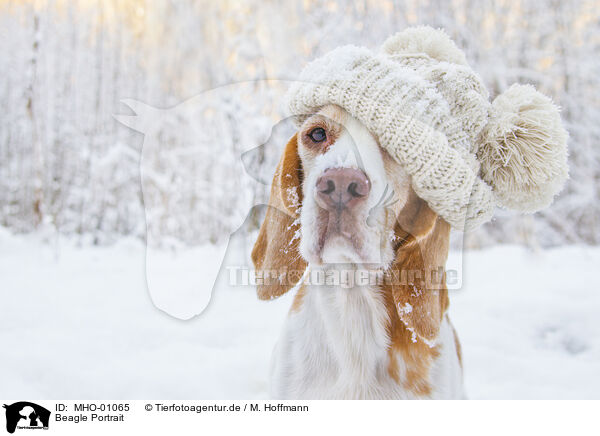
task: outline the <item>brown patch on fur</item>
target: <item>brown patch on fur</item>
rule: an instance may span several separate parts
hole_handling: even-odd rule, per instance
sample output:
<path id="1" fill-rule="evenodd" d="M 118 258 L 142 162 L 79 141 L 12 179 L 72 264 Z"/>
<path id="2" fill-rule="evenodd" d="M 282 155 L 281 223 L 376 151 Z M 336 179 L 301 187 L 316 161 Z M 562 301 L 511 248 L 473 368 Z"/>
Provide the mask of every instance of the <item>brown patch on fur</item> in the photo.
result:
<path id="1" fill-rule="evenodd" d="M 302 191 L 301 186 L 303 175 L 301 163 L 298 155 L 297 134 L 288 141 L 275 173 L 272 184 L 268 208 L 251 255 L 258 276 L 257 283 L 257 293 L 259 298 L 265 300 L 273 299 L 285 293 L 299 281 L 306 267 L 306 263 L 298 251 L 300 239 L 297 235 L 300 226 L 298 216 L 302 201 Z"/>
<path id="2" fill-rule="evenodd" d="M 429 378 L 429 373 L 431 366 L 435 359 L 439 357 L 440 354 L 438 346 L 430 347 L 421 340 L 417 339 L 417 342 L 412 342 L 413 334 L 399 318 L 393 300 L 391 293 L 385 292 L 384 299 L 389 318 L 388 331 L 390 339 L 390 346 L 388 349 L 389 362 L 388 367 L 388 373 L 392 379 L 398 383 L 402 383 L 403 387 L 418 396 L 427 396 L 432 394 L 432 388 Z M 401 375 L 398 361 L 401 357 L 406 371 Z"/>
<path id="3" fill-rule="evenodd" d="M 439 274 L 439 268 L 444 266 L 447 258 L 450 226 L 440 218 L 411 190 L 407 201 L 398 217 L 395 229 L 395 259 L 387 273 L 386 281 L 382 287 L 384 299 L 389 318 L 388 333 L 391 341 L 388 353 L 390 360 L 388 371 L 391 377 L 418 396 L 429 396 L 432 391 L 429 376 L 431 365 L 440 354 L 437 346 L 430 347 L 427 342 L 431 343 L 437 338 L 440 326 L 448 306 L 448 299 L 444 273 L 439 277 L 440 283 L 431 283 L 430 277 L 435 273 Z M 404 375 L 399 373 L 398 357 L 402 358 L 406 368 Z"/>
<path id="4" fill-rule="evenodd" d="M 299 312 L 302 306 L 306 292 L 306 287 L 305 285 L 301 285 L 296 294 L 294 297 L 294 299 L 289 311 L 291 313 L 295 313 Z"/>
<path id="5" fill-rule="evenodd" d="M 456 351 L 461 369 L 463 368 L 462 355 L 462 348 L 456 331 L 454 327 L 452 327 L 455 344 Z"/>

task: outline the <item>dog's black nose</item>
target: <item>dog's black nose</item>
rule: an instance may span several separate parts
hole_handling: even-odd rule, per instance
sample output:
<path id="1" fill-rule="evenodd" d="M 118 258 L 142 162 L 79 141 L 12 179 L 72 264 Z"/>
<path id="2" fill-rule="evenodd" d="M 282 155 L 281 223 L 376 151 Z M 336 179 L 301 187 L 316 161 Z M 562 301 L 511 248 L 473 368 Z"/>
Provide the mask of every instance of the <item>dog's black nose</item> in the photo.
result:
<path id="1" fill-rule="evenodd" d="M 332 168 L 325 171 L 317 181 L 316 186 L 316 198 L 319 205 L 326 209 L 334 209 L 351 208 L 360 203 L 369 194 L 371 187 L 370 181 L 364 172 L 360 169 L 348 168 Z"/>

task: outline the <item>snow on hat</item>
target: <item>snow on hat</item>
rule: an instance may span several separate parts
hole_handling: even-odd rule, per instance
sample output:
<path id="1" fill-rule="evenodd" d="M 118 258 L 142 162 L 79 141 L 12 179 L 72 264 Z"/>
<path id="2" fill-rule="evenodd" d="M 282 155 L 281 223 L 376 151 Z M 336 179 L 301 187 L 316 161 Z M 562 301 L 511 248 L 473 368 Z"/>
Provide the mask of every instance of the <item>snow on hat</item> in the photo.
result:
<path id="1" fill-rule="evenodd" d="M 533 212 L 549 205 L 568 177 L 566 132 L 561 122 L 558 109 L 549 98 L 536 91 L 533 86 L 514 84 L 490 103 L 488 92 L 478 75 L 468 66 L 464 55 L 442 30 L 422 26 L 408 29 L 389 38 L 377 53 L 361 47 L 349 46 L 340 47 L 307 65 L 297 82 L 290 87 L 286 96 L 289 111 L 302 123 L 310 115 L 326 104 L 338 104 L 360 121 L 378 138 L 379 142 L 411 175 L 413 189 L 437 213 L 455 228 L 463 230 L 473 229 L 492 218 L 496 205 L 523 212 Z"/>

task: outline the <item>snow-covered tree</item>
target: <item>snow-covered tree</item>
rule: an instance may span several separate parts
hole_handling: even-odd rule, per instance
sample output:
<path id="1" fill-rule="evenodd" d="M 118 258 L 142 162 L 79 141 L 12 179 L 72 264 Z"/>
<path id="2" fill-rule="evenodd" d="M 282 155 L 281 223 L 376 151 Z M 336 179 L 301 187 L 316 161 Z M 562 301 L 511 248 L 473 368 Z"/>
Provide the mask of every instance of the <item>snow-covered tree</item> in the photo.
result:
<path id="1" fill-rule="evenodd" d="M 166 111 L 157 134 L 160 146 L 150 158 L 148 186 L 152 205 L 150 229 L 158 235 L 191 244 L 223 240 L 235 226 L 234 211 L 266 200 L 269 186 L 259 183 L 247 187 L 238 171 L 242 152 L 267 142 L 271 145 L 253 156 L 249 169 L 256 174 L 271 172 L 290 129 L 276 128 L 282 120 L 281 95 L 286 90 L 283 82 L 267 84 L 264 79 L 295 79 L 307 61 L 343 43 L 377 47 L 388 35 L 411 25 L 426 24 L 444 28 L 466 52 L 469 60 L 495 96 L 516 81 L 533 84 L 560 104 L 569 133 L 571 181 L 552 207 L 531 217 L 500 212 L 495 220 L 467 238 L 471 247 L 507 241 L 546 245 L 600 242 L 600 5 L 595 0 L 451 0 L 367 0 L 355 1 L 305 0 L 301 2 L 225 1 L 108 0 L 83 2 L 60 0 L 0 0 L 0 67 L 4 75 L 0 87 L 0 224 L 20 233 L 42 228 L 56 233 L 80 235 L 83 240 L 105 244 L 125 235 L 146 236 L 146 226 L 141 168 L 143 136 L 117 122 L 112 115 L 128 111 L 119 101 L 130 97 L 156 108 L 176 108 L 212 89 L 244 81 L 254 81 L 252 92 L 224 93 L 191 110 Z M 216 112 L 211 126 L 202 125 L 198 117 L 199 110 Z"/>

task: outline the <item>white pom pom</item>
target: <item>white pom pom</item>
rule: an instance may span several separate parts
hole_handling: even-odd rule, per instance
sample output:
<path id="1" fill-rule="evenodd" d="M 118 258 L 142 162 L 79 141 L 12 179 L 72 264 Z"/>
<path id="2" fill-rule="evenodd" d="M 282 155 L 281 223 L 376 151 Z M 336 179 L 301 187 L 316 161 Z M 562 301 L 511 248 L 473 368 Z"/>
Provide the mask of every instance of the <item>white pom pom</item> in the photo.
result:
<path id="1" fill-rule="evenodd" d="M 502 206 L 523 212 L 534 212 L 551 204 L 555 195 L 561 190 L 568 176 L 567 153 L 567 133 L 562 125 L 558 109 L 548 97 L 536 91 L 533 86 L 515 84 L 493 101 L 490 120 L 483 130 L 477 155 L 481 163 L 481 176 L 492 186 Z"/>
<path id="2" fill-rule="evenodd" d="M 382 51 L 388 55 L 401 54 L 416 54 L 423 53 L 434 59 L 451 63 L 463 65 L 467 65 L 464 54 L 455 44 L 442 29 L 437 29 L 427 26 L 418 26 L 409 28 L 388 38 L 382 46 Z"/>

